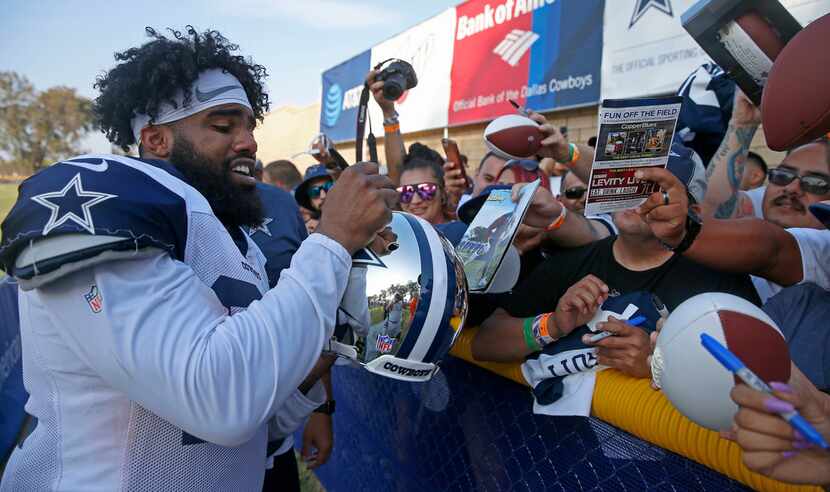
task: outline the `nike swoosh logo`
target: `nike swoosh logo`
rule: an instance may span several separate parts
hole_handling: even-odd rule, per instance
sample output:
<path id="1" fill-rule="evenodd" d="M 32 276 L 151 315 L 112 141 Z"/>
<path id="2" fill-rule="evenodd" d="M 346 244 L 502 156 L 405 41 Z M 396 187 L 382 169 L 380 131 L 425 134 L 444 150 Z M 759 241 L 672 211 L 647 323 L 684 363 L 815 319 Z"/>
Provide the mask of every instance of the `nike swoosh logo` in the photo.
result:
<path id="1" fill-rule="evenodd" d="M 237 85 L 228 85 L 206 92 L 202 92 L 197 86 L 195 93 L 196 97 L 199 102 L 206 102 L 225 92 L 227 92 L 241 87 Z"/>
<path id="2" fill-rule="evenodd" d="M 108 167 L 108 163 L 105 159 L 100 159 L 102 163 L 96 164 L 88 163 L 84 162 L 72 161 L 63 161 L 63 163 L 87 169 L 96 172 L 103 172 L 107 171 Z"/>

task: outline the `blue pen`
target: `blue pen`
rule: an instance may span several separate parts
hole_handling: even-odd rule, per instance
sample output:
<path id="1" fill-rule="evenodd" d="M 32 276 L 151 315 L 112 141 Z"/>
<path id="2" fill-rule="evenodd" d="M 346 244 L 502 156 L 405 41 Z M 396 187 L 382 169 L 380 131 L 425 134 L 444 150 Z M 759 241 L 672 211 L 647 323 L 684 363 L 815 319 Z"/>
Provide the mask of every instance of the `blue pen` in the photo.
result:
<path id="1" fill-rule="evenodd" d="M 708 351 L 727 369 L 752 388 L 772 396 L 772 389 L 761 379 L 755 374 L 735 355 L 714 338 L 707 334 L 701 333 L 701 344 Z M 819 432 L 796 411 L 778 413 L 782 418 L 789 422 L 791 426 L 799 432 L 812 443 L 824 449 L 830 448 Z"/>
<path id="2" fill-rule="evenodd" d="M 593 343 L 614 335 L 611 332 L 604 331 L 590 337 L 589 342 Z M 626 321 L 627 324 L 634 326 L 640 326 L 646 321 L 646 317 L 640 315 Z"/>

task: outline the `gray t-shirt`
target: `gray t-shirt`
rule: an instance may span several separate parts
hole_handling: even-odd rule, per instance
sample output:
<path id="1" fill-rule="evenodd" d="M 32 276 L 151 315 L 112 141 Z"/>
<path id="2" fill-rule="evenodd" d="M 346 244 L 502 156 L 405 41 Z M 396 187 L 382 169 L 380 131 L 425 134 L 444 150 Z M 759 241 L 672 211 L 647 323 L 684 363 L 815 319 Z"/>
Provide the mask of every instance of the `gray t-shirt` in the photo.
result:
<path id="1" fill-rule="evenodd" d="M 830 390 L 830 332 L 827 328 L 827 321 L 830 317 L 830 293 L 814 284 L 806 283 L 784 289 L 768 301 L 763 309 L 777 324 L 785 336 L 793 363 L 821 390 Z"/>

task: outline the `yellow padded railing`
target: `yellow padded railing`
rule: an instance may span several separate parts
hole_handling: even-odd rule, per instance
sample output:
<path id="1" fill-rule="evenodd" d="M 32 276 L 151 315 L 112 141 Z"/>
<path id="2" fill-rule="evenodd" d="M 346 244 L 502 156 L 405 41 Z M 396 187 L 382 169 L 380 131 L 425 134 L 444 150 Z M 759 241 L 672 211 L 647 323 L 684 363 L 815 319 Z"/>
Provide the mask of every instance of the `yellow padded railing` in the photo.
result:
<path id="1" fill-rule="evenodd" d="M 592 415 L 651 443 L 693 460 L 757 490 L 764 491 L 810 491 L 821 492 L 820 487 L 800 486 L 788 484 L 765 477 L 749 470 L 742 464 L 739 447 L 734 443 L 722 438 L 715 432 L 702 427 L 689 420 L 677 411 L 662 393 L 651 388 L 648 380 L 629 377 L 615 370 L 606 370 L 598 373 L 592 404 Z M 471 343 L 478 328 L 465 328 L 450 353 L 455 356 L 527 387 L 518 363 L 501 363 L 481 362 L 474 359 L 471 352 Z"/>

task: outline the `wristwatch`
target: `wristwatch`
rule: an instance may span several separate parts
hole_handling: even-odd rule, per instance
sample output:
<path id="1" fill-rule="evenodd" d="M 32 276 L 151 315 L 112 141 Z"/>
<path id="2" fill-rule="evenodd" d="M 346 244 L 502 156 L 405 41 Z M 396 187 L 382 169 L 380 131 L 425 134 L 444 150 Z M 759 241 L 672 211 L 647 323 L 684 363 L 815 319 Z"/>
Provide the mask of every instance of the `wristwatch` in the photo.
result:
<path id="1" fill-rule="evenodd" d="M 322 413 L 328 415 L 332 415 L 335 411 L 335 400 L 329 400 L 317 407 L 314 411 L 316 413 Z"/>
<path id="2" fill-rule="evenodd" d="M 690 248 L 697 237 L 702 227 L 702 220 L 693 210 L 688 209 L 685 227 L 686 234 L 680 243 L 674 247 L 662 241 L 660 241 L 665 248 L 677 254 L 681 254 Z"/>

